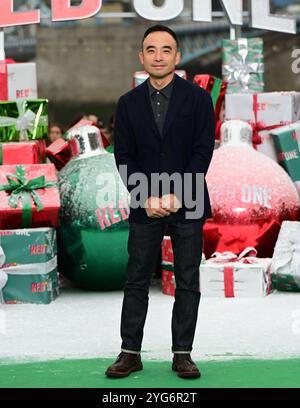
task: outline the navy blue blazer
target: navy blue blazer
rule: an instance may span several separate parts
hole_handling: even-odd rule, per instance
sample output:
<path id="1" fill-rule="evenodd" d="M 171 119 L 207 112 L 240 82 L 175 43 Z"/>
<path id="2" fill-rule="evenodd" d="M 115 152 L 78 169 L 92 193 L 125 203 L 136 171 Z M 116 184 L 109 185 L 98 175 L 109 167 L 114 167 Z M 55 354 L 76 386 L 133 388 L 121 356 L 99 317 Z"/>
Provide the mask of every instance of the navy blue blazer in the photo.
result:
<path id="1" fill-rule="evenodd" d="M 127 178 L 120 173 L 124 183 L 130 192 L 136 187 L 128 184 L 128 179 L 133 173 L 138 172 L 145 174 L 150 184 L 151 173 L 161 173 L 165 172 L 170 175 L 174 173 L 192 173 L 192 197 L 196 198 L 196 191 L 199 187 L 196 182 L 196 173 L 202 173 L 206 174 L 211 160 L 214 148 L 215 121 L 213 105 L 210 95 L 204 90 L 198 86 L 181 78 L 175 74 L 175 79 L 162 134 L 161 136 L 155 121 L 147 84 L 146 81 L 134 89 L 121 96 L 118 102 L 115 119 L 114 142 L 114 152 L 116 164 L 120 172 L 120 165 L 127 165 Z M 204 211 L 202 215 L 196 219 L 186 219 L 186 212 L 193 210 L 184 206 L 175 214 L 176 221 L 191 222 L 211 218 L 211 209 L 208 191 L 205 181 L 204 186 L 204 195 L 202 199 Z M 156 219 L 148 217 L 144 208 L 130 208 L 129 222 L 144 223 L 152 222 Z M 166 192 L 160 189 L 159 196 Z M 148 190 L 147 198 L 151 195 L 151 190 Z M 181 185 L 184 191 L 186 185 Z M 175 191 L 171 187 L 171 192 Z"/>

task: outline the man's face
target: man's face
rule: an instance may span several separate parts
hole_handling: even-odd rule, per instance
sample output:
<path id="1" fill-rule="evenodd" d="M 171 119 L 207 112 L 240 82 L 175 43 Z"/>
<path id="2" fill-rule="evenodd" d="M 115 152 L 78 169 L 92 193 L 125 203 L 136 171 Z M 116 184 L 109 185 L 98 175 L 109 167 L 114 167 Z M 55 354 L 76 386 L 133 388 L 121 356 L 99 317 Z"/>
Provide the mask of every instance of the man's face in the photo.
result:
<path id="1" fill-rule="evenodd" d="M 144 68 L 149 74 L 150 76 L 158 79 L 163 78 L 170 74 L 175 70 L 175 66 L 179 63 L 180 59 L 180 52 L 178 51 L 176 42 L 174 38 L 167 32 L 159 32 L 150 33 L 145 39 L 143 45 L 143 50 L 139 54 L 140 61 Z"/>

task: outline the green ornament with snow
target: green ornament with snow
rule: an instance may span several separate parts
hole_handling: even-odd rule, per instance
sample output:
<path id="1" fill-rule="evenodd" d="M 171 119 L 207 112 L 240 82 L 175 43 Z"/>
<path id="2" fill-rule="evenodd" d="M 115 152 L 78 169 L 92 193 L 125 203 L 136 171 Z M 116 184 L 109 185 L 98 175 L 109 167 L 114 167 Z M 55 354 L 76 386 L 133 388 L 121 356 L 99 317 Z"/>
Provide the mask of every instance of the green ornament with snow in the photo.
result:
<path id="1" fill-rule="evenodd" d="M 58 259 L 59 271 L 80 288 L 91 290 L 118 290 L 124 287 L 128 259 L 127 244 L 129 230 L 128 226 L 129 206 L 129 194 L 121 179 L 116 166 L 114 156 L 110 154 L 103 148 L 98 128 L 91 126 L 84 126 L 72 131 L 71 145 L 73 157 L 59 173 L 59 185 L 61 202 L 60 226 L 58 230 Z"/>

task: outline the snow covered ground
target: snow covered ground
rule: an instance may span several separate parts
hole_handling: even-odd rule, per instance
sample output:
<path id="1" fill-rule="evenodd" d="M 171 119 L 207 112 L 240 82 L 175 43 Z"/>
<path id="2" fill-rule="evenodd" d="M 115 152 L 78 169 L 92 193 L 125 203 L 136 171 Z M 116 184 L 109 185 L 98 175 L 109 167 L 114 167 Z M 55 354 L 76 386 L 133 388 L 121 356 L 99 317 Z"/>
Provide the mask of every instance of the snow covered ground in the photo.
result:
<path id="1" fill-rule="evenodd" d="M 63 290 L 59 298 L 49 305 L 0 305 L 0 361 L 23 360 L 44 360 L 64 358 L 114 357 L 119 353 L 121 340 L 119 334 L 120 318 L 123 292 L 91 293 L 68 288 Z M 276 292 L 265 298 L 232 299 L 216 298 L 201 298 L 197 329 L 192 357 L 197 360 L 210 360 L 254 357 L 259 358 L 283 358 L 300 356 L 300 294 Z M 157 283 L 151 287 L 148 314 L 144 332 L 143 359 L 169 360 L 171 356 L 171 317 L 173 298 L 162 293 Z"/>

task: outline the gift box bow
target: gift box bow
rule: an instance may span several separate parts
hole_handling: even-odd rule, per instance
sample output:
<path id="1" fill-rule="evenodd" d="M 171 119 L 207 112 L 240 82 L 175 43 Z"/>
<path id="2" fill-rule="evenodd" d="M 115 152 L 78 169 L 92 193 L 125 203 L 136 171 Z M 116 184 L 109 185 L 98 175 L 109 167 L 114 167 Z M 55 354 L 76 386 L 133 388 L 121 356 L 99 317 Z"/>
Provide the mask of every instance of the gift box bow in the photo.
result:
<path id="1" fill-rule="evenodd" d="M 25 169 L 23 166 L 16 165 L 16 174 L 7 174 L 6 177 L 9 183 L 0 185 L 0 191 L 5 191 L 11 193 L 8 199 L 8 203 L 12 208 L 16 209 L 20 199 L 22 207 L 22 213 L 21 226 L 26 229 L 32 225 L 32 218 L 31 197 L 33 201 L 37 208 L 37 211 L 41 211 L 44 207 L 41 200 L 39 196 L 35 190 L 39 189 L 43 189 L 51 187 L 57 187 L 57 181 L 50 181 L 46 182 L 45 176 L 40 176 L 35 178 L 28 181 L 26 180 Z"/>
<path id="2" fill-rule="evenodd" d="M 264 73 L 264 63 L 260 62 L 255 62 L 249 61 L 249 57 L 250 51 L 248 47 L 248 39 L 238 39 L 238 53 L 230 58 L 230 62 L 225 62 L 223 66 L 223 74 L 226 75 L 226 81 L 230 84 L 240 82 L 243 88 L 248 89 L 250 84 L 251 77 L 254 74 L 259 74 Z"/>
<path id="3" fill-rule="evenodd" d="M 26 101 L 17 101 L 16 103 L 19 115 L 18 118 L 2 116 L 0 116 L 0 127 L 8 127 L 14 125 L 16 129 L 20 132 L 20 141 L 28 141 L 28 130 L 33 134 L 32 139 L 34 141 L 37 137 L 37 132 L 38 126 L 48 126 L 48 116 L 42 116 L 43 107 L 42 103 L 39 107 L 37 113 L 35 113 L 29 109 L 26 110 Z M 12 140 L 13 132 L 12 135 L 9 139 Z"/>
<path id="4" fill-rule="evenodd" d="M 247 247 L 238 255 L 237 255 L 230 251 L 220 252 L 214 252 L 211 257 L 211 258 L 207 260 L 207 262 L 216 263 L 236 262 L 245 263 L 258 263 L 260 259 L 256 258 L 257 252 L 257 250 L 253 247 Z M 248 256 L 245 255 L 250 255 Z"/>

